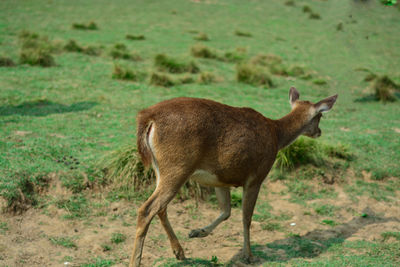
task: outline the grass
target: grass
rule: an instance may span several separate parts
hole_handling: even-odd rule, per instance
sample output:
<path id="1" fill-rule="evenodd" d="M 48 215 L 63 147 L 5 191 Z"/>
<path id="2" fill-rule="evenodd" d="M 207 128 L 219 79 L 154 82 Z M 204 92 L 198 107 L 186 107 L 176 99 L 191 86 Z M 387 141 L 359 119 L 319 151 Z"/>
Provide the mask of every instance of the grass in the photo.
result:
<path id="1" fill-rule="evenodd" d="M 327 216 L 331 217 L 334 216 L 335 212 L 337 209 L 337 207 L 333 205 L 327 204 L 317 204 L 316 206 L 315 204 L 314 210 L 318 215 Z"/>
<path id="2" fill-rule="evenodd" d="M 197 44 L 191 47 L 191 55 L 198 58 L 215 59 L 219 56 L 217 56 L 217 51 L 215 51 L 204 45 L 201 44 Z"/>
<path id="3" fill-rule="evenodd" d="M 396 189 L 389 185 L 380 184 L 375 182 L 368 182 L 361 180 L 357 180 L 353 185 L 349 185 L 345 187 L 345 191 L 351 195 L 356 196 L 354 197 L 365 195 L 378 201 L 391 201 L 395 198 L 396 194 L 395 191 Z"/>
<path id="4" fill-rule="evenodd" d="M 381 234 L 381 235 L 383 239 L 383 241 L 385 241 L 391 238 L 393 238 L 398 241 L 400 241 L 400 232 L 384 232 L 382 233 Z"/>
<path id="5" fill-rule="evenodd" d="M 110 259 L 104 259 L 100 257 L 94 259 L 89 263 L 81 264 L 80 267 L 109 267 L 114 265 L 115 263 L 115 261 Z"/>
<path id="6" fill-rule="evenodd" d="M 80 219 L 88 217 L 91 213 L 89 212 L 91 211 L 89 207 L 90 204 L 87 199 L 83 194 L 76 194 L 78 195 L 74 195 L 69 198 L 63 198 L 56 201 L 56 206 L 61 209 L 64 209 L 67 213 L 68 214 L 64 215 L 64 219 Z"/>

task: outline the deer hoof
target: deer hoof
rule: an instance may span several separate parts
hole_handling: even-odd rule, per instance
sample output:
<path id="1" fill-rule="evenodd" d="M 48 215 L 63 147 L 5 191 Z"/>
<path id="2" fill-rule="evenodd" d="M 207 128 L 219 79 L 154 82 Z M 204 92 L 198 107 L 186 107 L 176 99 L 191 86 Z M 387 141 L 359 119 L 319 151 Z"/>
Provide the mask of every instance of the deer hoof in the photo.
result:
<path id="1" fill-rule="evenodd" d="M 189 234 L 189 238 L 197 238 L 206 237 L 208 235 L 208 231 L 207 233 L 204 229 L 196 229 L 192 230 Z"/>
<path id="2" fill-rule="evenodd" d="M 176 259 L 181 260 L 185 260 L 185 257 L 183 249 L 182 248 L 178 250 L 173 250 L 174 256 L 175 254 Z"/>

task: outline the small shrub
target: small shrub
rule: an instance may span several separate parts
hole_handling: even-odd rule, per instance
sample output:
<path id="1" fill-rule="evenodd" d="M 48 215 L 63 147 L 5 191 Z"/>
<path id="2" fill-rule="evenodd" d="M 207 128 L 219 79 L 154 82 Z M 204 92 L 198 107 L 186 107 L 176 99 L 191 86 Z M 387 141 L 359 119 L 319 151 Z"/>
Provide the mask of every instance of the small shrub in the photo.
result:
<path id="1" fill-rule="evenodd" d="M 4 57 L 0 56 L 0 67 L 14 67 L 16 65 L 12 59 L 7 57 Z"/>
<path id="2" fill-rule="evenodd" d="M 96 23 L 92 21 L 93 22 L 86 23 L 88 24 L 78 23 L 73 23 L 72 26 L 73 29 L 84 30 L 97 30 L 98 28 L 97 24 Z"/>
<path id="3" fill-rule="evenodd" d="M 238 82 L 246 83 L 249 84 L 257 86 L 264 86 L 268 88 L 273 88 L 274 84 L 269 74 L 265 69 L 249 63 L 241 63 L 236 66 L 236 78 Z"/>
<path id="4" fill-rule="evenodd" d="M 321 19 L 321 16 L 317 13 L 310 13 L 309 18 L 312 19 Z"/>
<path id="5" fill-rule="evenodd" d="M 150 84 L 157 85 L 155 86 L 170 87 L 176 85 L 177 83 L 173 78 L 168 75 L 164 74 L 156 73 L 158 72 L 153 72 L 150 78 Z"/>
<path id="6" fill-rule="evenodd" d="M 157 68 L 158 70 L 173 73 L 182 73 L 186 72 L 193 73 L 198 73 L 200 70 L 198 66 L 192 61 L 188 62 L 186 62 L 170 57 L 167 56 L 163 54 L 157 54 L 154 60 L 154 64 Z"/>
<path id="7" fill-rule="evenodd" d="M 125 235 L 121 233 L 115 232 L 117 233 L 112 233 L 111 242 L 117 244 L 124 242 L 126 239 L 126 235 Z"/>
<path id="8" fill-rule="evenodd" d="M 191 55 L 195 57 L 202 58 L 213 59 L 217 58 L 217 52 L 211 49 L 204 45 L 200 44 L 197 44 L 191 47 Z"/>
<path id="9" fill-rule="evenodd" d="M 198 83 L 205 84 L 210 84 L 216 81 L 216 75 L 210 72 L 201 72 L 198 78 Z"/>
<path id="10" fill-rule="evenodd" d="M 127 34 L 126 37 L 126 39 L 131 40 L 145 40 L 145 36 L 143 35 L 135 35 Z"/>
<path id="11" fill-rule="evenodd" d="M 343 23 L 341 22 L 337 24 L 336 29 L 338 31 L 343 31 Z"/>
<path id="12" fill-rule="evenodd" d="M 193 38 L 194 40 L 203 41 L 208 41 L 210 40 L 207 34 L 206 34 L 202 32 L 200 33 Z"/>
<path id="13" fill-rule="evenodd" d="M 126 66 L 123 66 L 118 64 L 114 64 L 114 70 L 113 68 L 112 78 L 116 79 L 127 80 L 135 81 L 136 82 L 142 80 L 143 77 L 144 79 L 144 74 L 134 70 L 130 69 Z"/>
<path id="14" fill-rule="evenodd" d="M 235 30 L 234 34 L 241 37 L 252 37 L 252 34 L 250 32 L 246 32 L 239 30 Z"/>
<path id="15" fill-rule="evenodd" d="M 27 49 L 23 49 L 20 51 L 20 55 L 19 60 L 21 64 L 27 64 L 35 66 L 50 67 L 55 65 L 55 62 L 53 57 L 49 52 L 44 49 L 33 49 L 29 48 Z"/>
<path id="16" fill-rule="evenodd" d="M 304 5 L 302 10 L 303 10 L 304 13 L 312 13 L 313 12 L 311 8 L 307 5 Z"/>

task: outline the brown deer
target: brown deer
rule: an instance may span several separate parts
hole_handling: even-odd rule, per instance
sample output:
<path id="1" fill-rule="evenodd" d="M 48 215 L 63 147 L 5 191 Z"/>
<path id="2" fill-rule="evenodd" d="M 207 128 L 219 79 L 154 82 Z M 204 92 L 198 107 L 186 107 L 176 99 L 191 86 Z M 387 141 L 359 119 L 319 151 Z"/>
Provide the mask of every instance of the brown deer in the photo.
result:
<path id="1" fill-rule="evenodd" d="M 156 189 L 150 197 L 139 209 L 134 247 L 129 266 L 139 266 L 146 234 L 153 216 L 158 215 L 170 241 L 173 252 L 178 260 L 185 259 L 184 252 L 169 222 L 167 215 L 167 206 L 181 187 L 189 178 L 203 185 L 215 187 L 216 195 L 222 212 L 215 221 L 201 229 L 191 230 L 189 237 L 204 237 L 230 216 L 230 187 L 243 187 L 242 213 L 244 234 L 243 257 L 249 263 L 251 259 L 250 238 L 249 230 L 255 204 L 261 185 L 273 165 L 278 151 L 291 143 L 300 135 L 316 138 L 322 135 L 318 125 L 323 112 L 330 110 L 337 99 L 337 95 L 326 98 L 315 104 L 308 101 L 300 101 L 298 92 L 293 86 L 288 94 L 292 109 L 289 114 L 278 120 L 269 119 L 251 108 L 238 108 L 205 99 L 189 98 L 177 98 L 161 102 L 139 112 L 137 119 L 138 130 L 137 135 L 138 150 L 145 166 L 152 165 L 156 175 Z"/>

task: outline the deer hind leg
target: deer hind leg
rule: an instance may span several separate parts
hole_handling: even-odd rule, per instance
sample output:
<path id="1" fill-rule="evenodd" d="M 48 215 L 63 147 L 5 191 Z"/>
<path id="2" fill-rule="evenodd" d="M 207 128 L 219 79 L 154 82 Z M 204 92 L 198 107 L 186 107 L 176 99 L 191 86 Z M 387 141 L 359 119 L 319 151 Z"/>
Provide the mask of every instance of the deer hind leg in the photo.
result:
<path id="1" fill-rule="evenodd" d="M 242 217 L 244 233 L 243 232 L 244 238 L 243 255 L 246 262 L 250 263 L 252 259 L 252 255 L 250 245 L 250 227 L 253 213 L 256 202 L 260 188 L 260 184 L 253 184 L 251 185 L 245 185 L 243 189 L 242 210 Z"/>
<path id="2" fill-rule="evenodd" d="M 176 194 L 189 175 L 180 173 L 180 175 L 171 175 L 165 176 L 161 175 L 156 189 L 150 197 L 139 209 L 138 214 L 136 232 L 134 247 L 130 261 L 129 267 L 140 266 L 141 257 L 145 238 L 151 221 L 156 214 L 161 214 L 162 221 L 164 226 L 166 216 L 165 210 L 168 204 Z M 167 233 L 169 229 L 173 233 L 171 226 L 167 222 L 166 226 L 168 226 Z M 183 250 L 177 252 L 182 253 L 178 256 L 183 256 Z"/>
<path id="3" fill-rule="evenodd" d="M 215 190 L 219 205 L 221 212 L 218 218 L 210 224 L 200 229 L 196 229 L 192 230 L 189 234 L 189 238 L 202 237 L 208 236 L 222 221 L 226 220 L 230 217 L 231 209 L 231 202 L 230 189 L 228 188 L 220 188 L 216 187 Z"/>
<path id="4" fill-rule="evenodd" d="M 169 222 L 167 214 L 167 207 L 166 207 L 158 213 L 161 222 L 163 227 L 167 234 L 171 244 L 171 248 L 172 248 L 174 254 L 178 260 L 182 260 L 185 259 L 184 251 L 179 242 Z"/>

